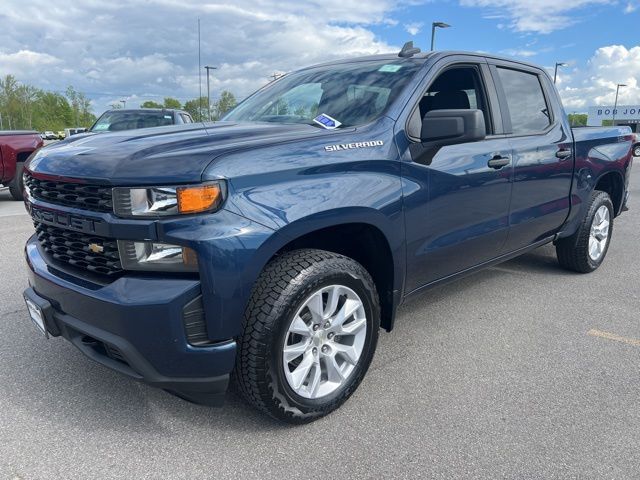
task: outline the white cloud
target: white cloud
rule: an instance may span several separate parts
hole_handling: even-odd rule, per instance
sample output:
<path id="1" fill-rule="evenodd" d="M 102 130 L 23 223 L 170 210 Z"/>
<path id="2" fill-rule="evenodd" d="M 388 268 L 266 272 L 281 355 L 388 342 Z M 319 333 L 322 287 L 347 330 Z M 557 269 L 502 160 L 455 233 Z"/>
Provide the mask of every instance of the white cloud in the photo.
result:
<path id="1" fill-rule="evenodd" d="M 418 34 L 421 30 L 425 23 L 421 22 L 413 22 L 404 25 L 405 30 L 411 35 L 414 36 Z"/>
<path id="2" fill-rule="evenodd" d="M 63 62 L 56 57 L 45 53 L 41 53 L 29 50 L 20 50 L 14 53 L 4 53 L 0 52 L 0 72 L 11 72 L 14 76 L 27 73 L 31 71 L 40 70 L 51 67 L 55 65 L 59 65 Z"/>
<path id="3" fill-rule="evenodd" d="M 538 52 L 534 51 L 535 50 L 519 49 L 506 49 L 501 51 L 501 53 L 509 56 L 516 57 L 531 57 L 537 55 Z"/>
<path id="4" fill-rule="evenodd" d="M 156 99 L 171 95 L 184 100 L 198 96 L 197 39 L 197 17 L 201 18 L 202 36 L 202 63 L 218 66 L 219 70 L 214 71 L 211 85 L 214 98 L 224 87 L 242 97 L 264 84 L 274 71 L 286 72 L 299 67 L 336 58 L 388 52 L 398 48 L 378 38 L 370 28 L 377 25 L 395 25 L 394 12 L 419 2 L 415 0 L 368 0 L 364 9 L 361 0 L 259 0 L 236 0 L 232 3 L 219 0 L 88 0 L 61 8 L 52 8 L 49 0 L 3 0 L 3 27 L 0 31 L 0 72 L 15 74 L 22 82 L 61 92 L 70 84 L 94 98 L 98 112 L 115 98 Z M 46 71 L 35 66 L 47 66 Z"/>
<path id="5" fill-rule="evenodd" d="M 629 14 L 635 12 L 640 6 L 640 2 L 634 1 L 628 1 L 624 10 L 624 14 Z"/>
<path id="6" fill-rule="evenodd" d="M 461 6 L 474 7 L 483 7 L 495 10 L 490 16 L 497 18 L 505 14 L 511 21 L 509 27 L 516 31 L 523 32 L 533 32 L 545 34 L 565 28 L 577 22 L 576 15 L 571 13 L 582 8 L 597 5 L 610 5 L 614 8 L 618 8 L 618 0 L 494 0 L 460 0 Z"/>
<path id="7" fill-rule="evenodd" d="M 577 68 L 570 72 L 564 72 L 560 78 L 559 89 L 565 107 L 570 111 L 574 110 L 583 111 L 590 105 L 613 105 L 615 98 L 616 85 L 620 83 L 628 86 L 621 87 L 619 93 L 618 104 L 640 104 L 640 45 L 629 48 L 621 45 L 612 45 L 599 48 L 594 54 L 583 69 Z"/>

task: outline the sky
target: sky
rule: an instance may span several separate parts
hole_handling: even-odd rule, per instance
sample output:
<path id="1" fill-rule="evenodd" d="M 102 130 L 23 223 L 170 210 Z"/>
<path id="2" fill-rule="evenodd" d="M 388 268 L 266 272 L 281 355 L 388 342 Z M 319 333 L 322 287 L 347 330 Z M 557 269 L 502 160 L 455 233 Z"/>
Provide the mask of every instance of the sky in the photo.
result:
<path id="1" fill-rule="evenodd" d="M 55 2 L 40 0 L 3 0 L 0 15 L 0 75 L 13 74 L 20 82 L 63 93 L 69 84 L 91 97 L 94 113 L 100 113 L 122 98 L 132 108 L 147 100 L 161 101 L 166 95 L 185 101 L 199 95 L 197 18 L 201 20 L 201 64 L 216 66 L 211 79 L 212 99 L 226 88 L 241 99 L 269 81 L 269 76 L 331 59 L 397 51 L 409 39 L 424 50 L 429 48 L 432 21 L 449 23 L 452 27 L 436 31 L 436 48 L 488 52 L 523 59 L 549 68 L 552 73 L 556 61 L 569 64 L 559 71 L 558 86 L 567 112 L 586 112 L 588 105 L 613 104 L 617 82 L 628 85 L 620 89 L 619 104 L 640 104 L 640 0 L 290 0 L 235 0 L 231 2 L 203 0 L 83 0 L 79 2 Z"/>

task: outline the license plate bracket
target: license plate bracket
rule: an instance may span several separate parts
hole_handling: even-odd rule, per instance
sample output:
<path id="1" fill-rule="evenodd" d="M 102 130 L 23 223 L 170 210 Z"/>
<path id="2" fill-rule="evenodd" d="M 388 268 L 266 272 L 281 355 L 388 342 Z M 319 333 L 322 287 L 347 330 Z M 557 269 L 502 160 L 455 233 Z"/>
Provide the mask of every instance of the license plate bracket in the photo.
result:
<path id="1" fill-rule="evenodd" d="M 49 338 L 49 334 L 47 326 L 47 318 L 46 314 L 48 309 L 50 306 L 49 302 L 37 296 L 33 290 L 30 288 L 25 291 L 23 295 L 27 308 L 29 316 L 32 322 L 43 335 L 47 338 Z"/>

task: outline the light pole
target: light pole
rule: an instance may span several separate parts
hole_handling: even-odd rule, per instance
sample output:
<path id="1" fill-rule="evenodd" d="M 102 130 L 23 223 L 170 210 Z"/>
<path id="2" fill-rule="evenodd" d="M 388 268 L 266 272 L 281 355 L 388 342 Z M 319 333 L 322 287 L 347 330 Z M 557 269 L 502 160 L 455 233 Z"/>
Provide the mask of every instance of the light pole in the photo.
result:
<path id="1" fill-rule="evenodd" d="M 562 67 L 567 66 L 567 64 L 563 62 L 557 62 L 555 63 L 554 78 L 553 83 L 556 84 L 557 77 L 558 67 Z"/>
<path id="2" fill-rule="evenodd" d="M 207 66 L 203 67 L 206 69 L 207 75 L 207 102 L 208 116 L 208 120 L 211 121 L 211 116 L 210 95 L 210 70 L 214 70 L 218 68 L 217 67 Z"/>
<path id="3" fill-rule="evenodd" d="M 615 125 L 615 118 L 617 106 L 618 98 L 619 91 L 620 87 L 624 87 L 628 85 L 625 84 L 617 84 L 616 89 L 616 93 L 613 111 L 612 120 L 612 125 Z"/>
<path id="4" fill-rule="evenodd" d="M 436 28 L 448 28 L 452 26 L 448 24 L 443 22 L 434 22 L 432 23 L 431 42 L 431 51 L 435 50 L 434 49 L 435 32 Z"/>

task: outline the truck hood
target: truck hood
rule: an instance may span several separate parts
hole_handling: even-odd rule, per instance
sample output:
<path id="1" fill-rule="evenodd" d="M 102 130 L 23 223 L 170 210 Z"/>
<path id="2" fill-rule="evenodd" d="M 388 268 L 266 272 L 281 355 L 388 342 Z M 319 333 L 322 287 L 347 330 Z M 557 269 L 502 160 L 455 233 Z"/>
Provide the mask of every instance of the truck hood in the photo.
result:
<path id="1" fill-rule="evenodd" d="M 30 171 L 53 178 L 66 179 L 79 179 L 93 183 L 121 185 L 140 185 L 199 182 L 205 169 L 217 156 L 240 149 L 258 148 L 278 143 L 323 135 L 332 135 L 331 131 L 304 124 L 278 124 L 274 123 L 240 124 L 229 122 L 218 122 L 214 124 L 196 124 L 77 136 L 43 148 L 27 167 Z"/>

